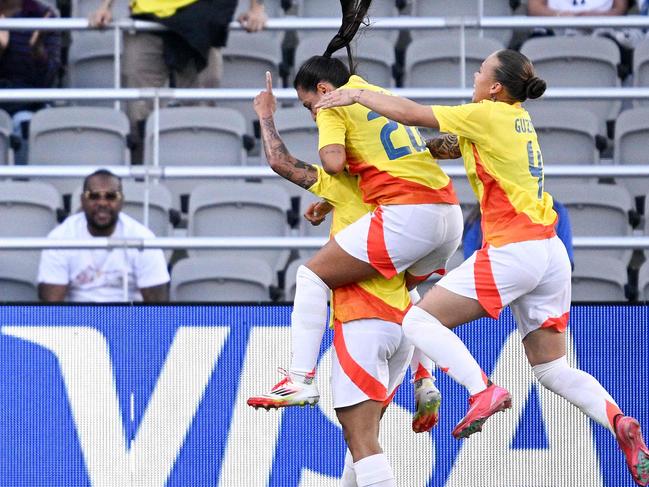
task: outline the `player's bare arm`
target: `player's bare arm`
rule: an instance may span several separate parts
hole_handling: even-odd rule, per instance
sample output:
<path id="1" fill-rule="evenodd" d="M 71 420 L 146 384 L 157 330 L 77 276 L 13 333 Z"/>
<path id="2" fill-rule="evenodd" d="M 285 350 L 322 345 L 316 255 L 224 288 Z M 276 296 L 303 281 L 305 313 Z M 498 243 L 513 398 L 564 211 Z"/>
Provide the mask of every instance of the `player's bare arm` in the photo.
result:
<path id="1" fill-rule="evenodd" d="M 426 127 L 439 128 L 439 123 L 435 117 L 430 106 L 420 104 L 405 98 L 363 89 L 340 89 L 324 94 L 315 106 L 316 110 L 348 105 L 358 103 L 390 119 L 405 125 Z"/>
<path id="2" fill-rule="evenodd" d="M 462 157 L 457 136 L 453 134 L 442 134 L 444 135 L 426 140 L 426 146 L 433 157 L 437 159 L 454 159 Z"/>
<path id="3" fill-rule="evenodd" d="M 68 285 L 63 285 L 43 283 L 38 283 L 38 295 L 39 299 L 43 302 L 62 302 L 65 300 L 68 290 Z"/>
<path id="4" fill-rule="evenodd" d="M 169 302 L 169 295 L 168 284 L 166 283 L 160 285 L 143 288 L 139 288 L 144 302 Z"/>
<path id="5" fill-rule="evenodd" d="M 276 128 L 273 115 L 276 107 L 276 102 L 272 90 L 272 77 L 267 71 L 266 76 L 266 90 L 259 93 L 254 100 L 254 108 L 259 118 L 262 139 L 267 160 L 272 170 L 286 179 L 306 189 L 313 185 L 317 180 L 317 171 L 313 166 L 295 158 L 289 152 Z"/>
<path id="6" fill-rule="evenodd" d="M 338 144 L 333 144 L 320 148 L 319 154 L 322 164 L 323 169 L 329 174 L 334 175 L 341 173 L 344 170 L 346 162 L 346 155 L 345 146 Z"/>

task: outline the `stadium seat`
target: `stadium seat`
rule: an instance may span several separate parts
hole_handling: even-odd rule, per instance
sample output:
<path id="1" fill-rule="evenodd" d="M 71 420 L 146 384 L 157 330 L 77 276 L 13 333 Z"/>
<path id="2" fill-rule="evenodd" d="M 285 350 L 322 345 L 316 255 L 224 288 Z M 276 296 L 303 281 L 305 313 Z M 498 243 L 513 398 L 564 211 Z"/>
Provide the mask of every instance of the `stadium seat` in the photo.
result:
<path id="1" fill-rule="evenodd" d="M 599 151 L 597 147 L 597 138 L 599 131 L 598 120 L 592 112 L 583 109 L 564 107 L 549 107 L 543 104 L 533 104 L 527 107 L 535 129 L 542 154 L 543 163 L 551 165 L 570 164 L 599 164 Z"/>
<path id="2" fill-rule="evenodd" d="M 354 60 L 357 65 L 356 73 L 370 83 L 387 88 L 394 86 L 393 67 L 395 60 L 394 45 L 384 38 L 380 37 L 365 38 L 361 37 L 351 43 Z M 332 36 L 325 33 L 317 33 L 301 39 L 296 49 L 295 56 L 295 73 L 307 59 L 313 56 L 322 54 Z M 346 49 L 341 49 L 332 56 L 341 59 L 346 66 L 348 65 Z"/>
<path id="3" fill-rule="evenodd" d="M 13 162 L 13 153 L 11 145 L 11 137 L 13 129 L 13 124 L 11 116 L 3 110 L 0 110 L 0 165 L 5 165 Z"/>
<path id="4" fill-rule="evenodd" d="M 610 88 L 620 86 L 620 80 L 618 76 L 618 66 L 620 62 L 620 51 L 614 41 L 604 37 L 582 36 L 553 36 L 528 39 L 521 48 L 521 52 L 532 61 L 538 76 L 546 80 L 547 84 L 553 88 L 566 87 Z M 616 118 L 620 110 L 621 102 L 604 100 L 541 100 L 539 101 L 530 100 L 529 107 L 538 102 L 550 107 L 580 108 L 590 110 L 597 116 L 601 134 L 605 134 L 605 122 Z"/>
<path id="5" fill-rule="evenodd" d="M 98 3 L 92 0 L 71 0 L 70 4 L 71 12 L 71 17 L 78 17 L 87 18 L 98 9 L 99 5 Z M 113 0 L 111 9 L 114 19 L 119 19 L 128 18 L 130 14 L 129 4 L 129 0 Z"/>
<path id="6" fill-rule="evenodd" d="M 57 165 L 91 165 L 100 166 L 121 165 L 130 164 L 130 154 L 127 144 L 127 136 L 129 132 L 129 121 L 123 112 L 105 107 L 59 107 L 40 110 L 34 114 L 30 126 L 28 164 Z M 81 178 L 60 178 L 44 179 L 53 184 L 63 195 L 72 193 L 81 183 Z"/>
<path id="7" fill-rule="evenodd" d="M 49 184 L 38 182 L 32 182 L 0 181 L 0 219 L 3 223 L 0 227 L 0 237 L 45 237 L 57 224 L 57 210 L 61 205 L 61 197 L 57 190 Z M 40 256 L 40 250 L 1 250 L 0 255 L 0 301 L 37 301 L 35 286 Z"/>
<path id="8" fill-rule="evenodd" d="M 371 28 L 372 20 L 378 17 L 393 17 L 398 16 L 397 0 L 373 0 L 368 11 L 368 17 L 370 21 L 370 25 L 367 29 L 362 25 L 355 37 L 361 40 L 365 38 L 373 40 L 379 38 L 387 40 L 394 46 L 399 34 L 397 30 L 380 30 Z M 342 14 L 340 0 L 299 0 L 297 4 L 298 8 L 297 11 L 299 16 L 304 17 L 336 17 L 340 18 Z M 327 39 L 321 46 L 320 52 L 317 54 L 322 54 L 331 38 L 336 34 L 338 29 L 314 32 L 315 31 L 298 31 L 299 38 L 305 40 L 312 37 L 316 37 L 324 35 Z"/>
<path id="9" fill-rule="evenodd" d="M 639 290 L 638 298 L 640 301 L 649 302 L 649 261 L 646 261 L 642 266 L 639 271 L 638 282 L 638 292 Z"/>
<path id="10" fill-rule="evenodd" d="M 581 254 L 575 256 L 575 266 L 572 276 L 572 302 L 601 302 L 605 301 L 612 302 L 626 301 L 625 288 L 628 279 L 626 266 L 625 262 L 614 258 Z"/>
<path id="11" fill-rule="evenodd" d="M 614 160 L 615 164 L 621 164 L 625 165 L 636 164 L 645 164 L 649 163 L 649 159 L 647 148 L 649 145 L 649 106 L 645 106 L 629 110 L 623 111 L 617 119 L 615 130 L 615 139 Z M 632 178 L 621 178 L 617 181 L 624 185 L 635 196 L 644 195 L 649 187 L 649 177 L 636 177 Z"/>
<path id="12" fill-rule="evenodd" d="M 289 235 L 287 216 L 290 209 L 289 195 L 278 185 L 227 181 L 202 185 L 195 188 L 189 197 L 188 235 L 199 237 L 282 237 Z M 274 271 L 284 270 L 290 252 L 286 250 L 189 250 L 190 255 L 233 257 L 250 256 L 266 260 Z"/>
<path id="13" fill-rule="evenodd" d="M 272 36 L 263 38 L 263 42 L 259 41 L 256 33 L 232 37 L 222 51 L 223 57 L 223 75 L 220 82 L 220 88 L 251 88 L 262 89 L 265 85 L 265 72 L 270 71 L 275 87 L 281 87 L 282 83 L 280 72 L 282 57 L 281 38 Z M 246 132 L 253 135 L 253 123 L 257 118 L 250 100 L 231 101 L 227 100 L 220 100 L 217 105 L 239 111 L 244 117 L 246 121 Z"/>
<path id="14" fill-rule="evenodd" d="M 295 299 L 296 284 L 296 275 L 298 267 L 307 263 L 309 259 L 308 257 L 304 257 L 291 262 L 286 269 L 285 274 L 284 301 L 291 302 Z"/>
<path id="15" fill-rule="evenodd" d="M 233 109 L 220 107 L 176 107 L 159 109 L 159 166 L 230 166 L 245 165 L 247 157 L 244 147 L 244 137 L 246 133 L 246 122 L 242 114 Z M 174 196 L 174 207 L 180 208 L 180 199 L 203 181 L 196 179 L 174 178 L 165 182 Z M 145 164 L 154 164 L 154 134 L 155 114 L 151 113 L 147 120 L 144 153 Z"/>
<path id="16" fill-rule="evenodd" d="M 73 88 L 111 88 L 115 86 L 114 39 L 112 32 L 72 32 L 68 64 L 68 85 Z M 94 100 L 83 104 L 89 104 L 105 106 L 110 106 L 114 102 Z"/>
<path id="17" fill-rule="evenodd" d="M 624 187 L 616 185 L 591 183 L 579 184 L 555 180 L 548 178 L 545 182 L 545 190 L 568 209 L 573 232 L 573 236 L 586 237 L 615 237 L 631 235 L 632 231 L 629 221 L 629 213 L 634 206 L 630 195 Z M 627 263 L 631 255 L 631 251 L 622 249 L 574 249 L 575 259 L 582 255 L 615 258 Z"/>
<path id="18" fill-rule="evenodd" d="M 475 0 L 414 0 L 413 11 L 413 15 L 420 17 L 470 17 L 475 18 L 479 16 L 478 8 L 480 3 Z M 510 6 L 510 2 L 502 0 L 487 0 L 483 2 L 484 8 L 483 16 L 508 16 L 512 14 Z M 479 34 L 498 39 L 503 44 L 507 46 L 512 36 L 512 29 L 490 29 L 479 31 Z M 428 30 L 414 29 L 410 32 L 414 39 L 425 36 L 428 37 L 435 37 L 447 34 L 449 30 L 433 29 Z"/>
<path id="19" fill-rule="evenodd" d="M 148 228 L 158 237 L 166 237 L 171 236 L 172 231 L 170 222 L 169 213 L 172 206 L 172 195 L 165 185 L 155 182 L 149 183 L 149 215 Z M 141 182 L 122 180 L 122 185 L 124 197 L 122 212 L 128 215 L 144 225 L 145 184 Z M 71 207 L 73 212 L 81 211 L 81 204 L 80 200 L 82 191 L 82 187 L 78 187 L 73 194 Z"/>
<path id="20" fill-rule="evenodd" d="M 264 260 L 248 257 L 191 257 L 178 261 L 174 266 L 171 272 L 171 300 L 189 302 L 264 302 L 271 301 L 270 290 L 274 279 L 272 270 Z"/>
<path id="21" fill-rule="evenodd" d="M 633 83 L 635 87 L 649 87 L 649 36 L 636 46 L 633 55 Z M 634 102 L 634 106 L 644 106 L 649 105 L 649 100 L 646 99 L 636 100 Z"/>
<path id="22" fill-rule="evenodd" d="M 308 110 L 300 106 L 299 107 L 279 108 L 275 114 L 275 125 L 291 155 L 298 159 L 308 163 L 320 163 L 320 159 L 318 151 L 318 129 Z M 262 153 L 265 161 L 265 155 L 262 142 Z"/>
<path id="23" fill-rule="evenodd" d="M 428 87 L 455 88 L 461 86 L 461 76 L 460 63 L 461 57 L 459 40 L 456 35 L 446 34 L 430 38 L 426 37 L 414 39 L 407 47 L 405 64 L 404 87 Z M 500 41 L 486 37 L 478 37 L 474 35 L 466 35 L 466 58 L 465 87 L 473 86 L 474 73 L 478 70 L 485 58 L 495 51 L 504 47 Z"/>
<path id="24" fill-rule="evenodd" d="M 37 288 L 36 284 L 39 260 L 40 256 L 38 252 L 28 251 L 3 251 L 0 255 L 0 302 L 38 302 Z"/>
<path id="25" fill-rule="evenodd" d="M 463 176 L 452 178 L 453 187 L 460 203 L 462 211 L 464 221 L 472 211 L 477 207 L 478 201 L 476 196 L 467 178 Z"/>
<path id="26" fill-rule="evenodd" d="M 61 197 L 56 188 L 51 185 L 42 182 L 10 181 L 0 181 L 0 222 L 0 237 L 45 237 L 57 224 L 57 211 L 61 206 Z"/>

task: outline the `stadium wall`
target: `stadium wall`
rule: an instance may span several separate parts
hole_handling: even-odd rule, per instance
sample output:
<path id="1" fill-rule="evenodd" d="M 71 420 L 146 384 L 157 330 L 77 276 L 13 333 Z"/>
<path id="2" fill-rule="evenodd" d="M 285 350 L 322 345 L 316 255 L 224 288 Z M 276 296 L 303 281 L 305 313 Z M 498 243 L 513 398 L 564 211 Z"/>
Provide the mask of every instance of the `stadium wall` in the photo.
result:
<path id="1" fill-rule="evenodd" d="M 326 336 L 318 372 L 322 398 L 319 407 L 266 412 L 245 406 L 247 396 L 263 391 L 279 379 L 275 366 L 288 364 L 290 305 L 44 306 L 0 306 L 0 486 L 113 486 L 334 487 L 342 471 L 344 450 L 342 433 L 332 410 L 328 382 L 331 334 Z M 458 331 L 493 380 L 509 389 L 514 397 L 513 409 L 487 422 L 483 433 L 461 442 L 451 438 L 450 430 L 466 411 L 467 393 L 439 371 L 438 384 L 444 396 L 439 425 L 429 434 L 416 435 L 409 429 L 414 402 L 411 383 L 405 381 L 384 419 L 382 441 L 392 463 L 400 486 L 468 487 L 632 487 L 622 455 L 609 433 L 555 396 L 539 388 L 527 365 L 511 315 L 507 310 L 497 322 L 485 318 Z M 596 376 L 618 401 L 622 409 L 649 427 L 649 352 L 649 305 L 573 306 L 568 336 L 570 361 Z"/>

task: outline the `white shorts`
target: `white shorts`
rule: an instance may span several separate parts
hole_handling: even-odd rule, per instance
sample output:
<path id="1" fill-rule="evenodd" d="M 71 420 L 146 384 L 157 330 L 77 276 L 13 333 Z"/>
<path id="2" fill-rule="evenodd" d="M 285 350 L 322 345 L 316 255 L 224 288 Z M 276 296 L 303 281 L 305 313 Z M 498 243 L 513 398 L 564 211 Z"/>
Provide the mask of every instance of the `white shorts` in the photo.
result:
<path id="1" fill-rule="evenodd" d="M 348 254 L 371 265 L 382 275 L 388 279 L 407 269 L 410 274 L 423 280 L 436 271 L 443 275 L 448 260 L 454 253 L 460 244 L 463 230 L 462 214 L 459 205 L 439 204 L 417 204 L 415 205 L 395 205 L 379 206 L 372 212 L 364 216 L 335 235 L 335 240 Z"/>
<path id="2" fill-rule="evenodd" d="M 522 337 L 539 328 L 554 328 L 561 332 L 565 331 L 568 323 L 571 295 L 571 267 L 565 247 L 557 236 L 547 239 L 518 242 L 498 247 L 487 246 L 477 251 L 463 263 L 441 279 L 437 284 L 454 293 L 478 300 L 488 315 L 496 319 L 503 308 L 510 305 Z"/>
<path id="3" fill-rule="evenodd" d="M 412 356 L 413 345 L 405 339 L 401 325 L 377 319 L 359 319 L 342 324 L 336 320 L 334 331 L 334 351 L 332 363 L 331 381 L 334 409 L 355 405 L 368 400 L 383 402 L 387 405 L 402 382 Z"/>

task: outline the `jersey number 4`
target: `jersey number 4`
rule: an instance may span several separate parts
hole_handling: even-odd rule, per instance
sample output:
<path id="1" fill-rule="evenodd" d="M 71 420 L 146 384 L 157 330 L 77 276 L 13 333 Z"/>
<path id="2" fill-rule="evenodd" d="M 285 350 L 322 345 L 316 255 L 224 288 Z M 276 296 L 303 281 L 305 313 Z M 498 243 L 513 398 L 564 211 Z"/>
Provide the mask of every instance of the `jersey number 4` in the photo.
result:
<path id="1" fill-rule="evenodd" d="M 399 147 L 395 147 L 391 139 L 391 134 L 399 128 L 399 124 L 386 118 L 387 122 L 383 126 L 380 133 L 380 139 L 387 156 L 391 161 L 402 157 L 411 154 L 412 150 L 410 146 L 406 145 Z M 412 147 L 417 152 L 422 152 L 428 150 L 421 136 L 416 128 L 414 129 L 408 126 L 404 126 L 410 140 Z M 367 120 L 371 121 L 382 116 L 371 110 L 367 116 Z"/>

